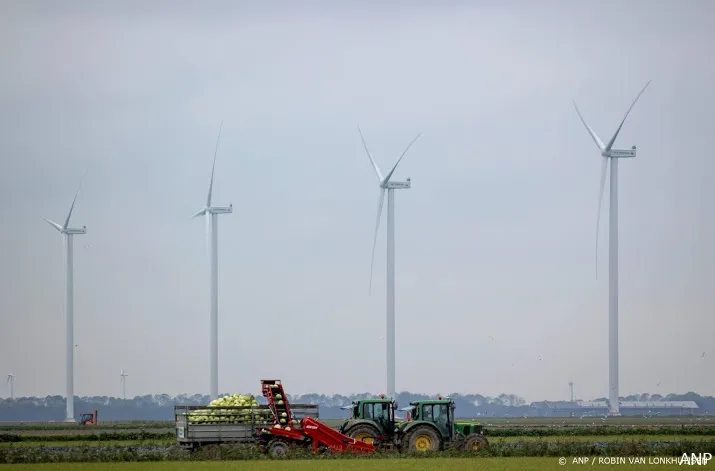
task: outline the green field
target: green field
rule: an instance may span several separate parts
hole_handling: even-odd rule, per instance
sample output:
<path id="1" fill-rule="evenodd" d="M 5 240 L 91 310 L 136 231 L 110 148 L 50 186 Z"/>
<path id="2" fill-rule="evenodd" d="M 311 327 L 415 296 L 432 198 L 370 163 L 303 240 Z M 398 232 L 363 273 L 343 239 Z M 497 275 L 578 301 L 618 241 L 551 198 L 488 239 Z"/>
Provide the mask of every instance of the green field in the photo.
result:
<path id="1" fill-rule="evenodd" d="M 36 430 L 24 431 L 26 430 L 0 431 L 0 437 L 10 435 L 24 437 L 37 437 L 38 441 L 50 439 L 49 437 L 57 437 L 56 441 L 67 440 L 63 437 L 77 437 L 73 439 L 81 440 L 84 437 L 90 437 L 106 435 L 118 436 L 116 439 L 142 439 L 139 435 L 140 431 L 136 429 L 129 429 L 125 430 L 117 429 L 94 429 L 89 431 L 85 430 L 45 430 L 47 431 Z M 157 429 L 153 430 L 145 430 L 143 439 L 153 439 L 168 437 L 169 435 L 174 436 L 176 429 L 161 430 Z M 88 438 L 89 441 L 95 438 Z"/>
<path id="2" fill-rule="evenodd" d="M 320 455 L 311 460 L 308 454 L 297 453 L 289 462 L 270 460 L 254 445 L 229 445 L 218 447 L 203 447 L 193 455 L 179 448 L 171 422 L 155 422 L 145 429 L 136 423 L 102 423 L 97 427 L 84 427 L 65 423 L 0 424 L 0 463 L 13 463 L 9 466 L 0 465 L 0 469 L 27 470 L 73 470 L 158 471 L 176 469 L 181 471 L 246 469 L 260 471 L 304 468 L 308 471 L 320 471 L 324 469 L 357 470 L 488 469 L 492 470 L 573 468 L 582 465 L 571 463 L 559 467 L 558 456 L 650 456 L 661 455 L 676 456 L 684 451 L 701 452 L 715 449 L 715 418 L 621 418 L 605 420 L 566 418 L 490 419 L 483 421 L 491 447 L 479 456 L 464 458 L 465 454 L 448 450 L 440 453 L 440 457 L 427 457 L 415 460 L 403 454 L 401 458 L 384 455 L 361 459 L 340 458 L 340 463 Z M 626 457 L 626 463 L 599 466 L 627 468 L 644 465 L 630 465 Z M 329 418 L 323 422 L 335 427 L 343 421 Z M 660 468 L 679 466 L 657 463 Z M 21 464 L 43 462 L 47 464 Z M 708 465 L 715 467 L 715 460 Z"/>
<path id="3" fill-rule="evenodd" d="M 672 442 L 693 441 L 712 440 L 713 436 L 701 435 L 614 435 L 570 436 L 567 435 L 563 436 L 558 436 L 536 437 L 530 436 L 498 437 L 487 437 L 490 443 L 512 443 L 535 442 L 556 442 L 560 443 L 581 442 L 627 442 L 631 441 L 644 442 Z"/>
<path id="4" fill-rule="evenodd" d="M 75 441 L 36 441 L 14 442 L 0 442 L 0 448 L 33 447 L 65 447 L 88 446 L 122 446 L 145 445 L 177 445 L 177 440 L 123 440 L 101 441 L 93 441 L 77 440 Z"/>
<path id="5" fill-rule="evenodd" d="M 631 425 L 644 426 L 670 425 L 677 426 L 684 425 L 707 426 L 715 426 L 715 416 L 695 417 L 616 417 L 603 419 L 600 415 L 596 417 L 566 417 L 560 418 L 556 417 L 544 418 L 533 417 L 529 418 L 467 418 L 457 419 L 458 422 L 469 422 L 481 424 L 488 428 L 515 427 L 513 426 L 526 427 L 573 426 L 609 426 L 627 426 Z M 332 427 L 339 427 L 345 419 L 321 419 L 320 421 Z M 172 428 L 173 424 L 168 424 L 167 428 Z M 160 427 L 156 423 L 154 427 Z M 0 425 L 0 430 L 4 429 Z"/>
<path id="6" fill-rule="evenodd" d="M 426 459 L 362 460 L 350 460 L 340 461 L 338 467 L 336 462 L 331 460 L 327 461 L 314 460 L 304 461 L 249 461 L 215 462 L 97 463 L 81 463 L 15 464 L 12 469 L 19 471 L 232 471 L 236 470 L 247 471 L 333 471 L 337 469 L 344 471 L 407 471 L 458 470 L 495 471 L 528 470 L 541 471 L 578 468 L 584 465 L 568 463 L 559 467 L 558 458 L 505 458 L 455 459 L 430 458 Z M 597 469 L 643 469 L 643 465 L 615 464 L 599 464 Z M 659 469 L 678 469 L 678 463 L 670 465 L 664 464 L 657 465 Z"/>
<path id="7" fill-rule="evenodd" d="M 466 418 L 456 419 L 459 421 L 480 423 L 488 427 L 517 426 L 533 427 L 546 426 L 613 425 L 638 425 L 642 426 L 657 425 L 715 425 L 715 414 L 714 416 L 648 417 L 609 417 L 602 421 L 602 416 L 576 417 L 496 417 Z M 140 429 L 154 432 L 167 431 L 173 431 L 175 425 L 170 421 L 140 421 L 104 422 L 100 421 L 99 426 L 81 427 L 76 424 L 70 424 L 62 422 L 0 422 L 0 432 L 33 431 L 43 432 L 56 431 L 63 433 L 72 430 L 82 433 L 93 433 L 97 431 L 110 431 Z M 319 419 L 326 424 L 337 428 L 344 419 Z"/>
<path id="8" fill-rule="evenodd" d="M 661 425 L 672 424 L 676 425 L 685 424 L 700 424 L 715 425 L 715 416 L 693 416 L 665 417 L 651 416 L 649 417 L 635 416 L 608 417 L 602 422 L 602 416 L 588 416 L 583 418 L 577 417 L 520 417 L 516 418 L 500 417 L 492 417 L 461 419 L 456 419 L 459 421 L 471 421 L 480 423 L 486 425 L 530 425 L 534 426 L 543 425 L 582 425 L 591 424 L 595 422 L 600 423 L 604 422 L 613 425 Z"/>
<path id="9" fill-rule="evenodd" d="M 0 422 L 0 431 L 29 430 L 81 430 L 101 428 L 102 429 L 161 429 L 174 428 L 174 423 L 171 421 L 100 421 L 97 426 L 81 426 L 76 423 L 54 422 Z"/>
<path id="10" fill-rule="evenodd" d="M 713 436 L 701 435 L 599 435 L 571 436 L 566 435 L 562 436 L 550 436 L 544 437 L 524 436 L 502 437 L 488 437 L 490 443 L 556 442 L 561 443 L 584 442 L 626 442 L 630 441 L 643 442 L 672 442 L 693 441 L 712 440 Z M 0 448 L 27 447 L 44 447 L 115 446 L 150 445 L 177 445 L 176 440 L 167 439 L 163 440 L 127 440 L 93 441 L 80 440 L 72 441 L 46 441 L 0 442 Z"/>

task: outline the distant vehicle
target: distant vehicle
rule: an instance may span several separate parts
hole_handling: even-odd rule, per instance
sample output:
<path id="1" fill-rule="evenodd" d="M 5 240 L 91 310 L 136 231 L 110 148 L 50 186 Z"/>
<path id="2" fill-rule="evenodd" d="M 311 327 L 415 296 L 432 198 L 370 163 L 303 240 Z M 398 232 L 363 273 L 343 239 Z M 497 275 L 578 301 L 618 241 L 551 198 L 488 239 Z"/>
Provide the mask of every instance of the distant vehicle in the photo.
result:
<path id="1" fill-rule="evenodd" d="M 82 414 L 79 423 L 79 425 L 97 425 L 97 420 L 98 414 L 97 410 L 95 410 L 91 413 L 86 413 Z"/>

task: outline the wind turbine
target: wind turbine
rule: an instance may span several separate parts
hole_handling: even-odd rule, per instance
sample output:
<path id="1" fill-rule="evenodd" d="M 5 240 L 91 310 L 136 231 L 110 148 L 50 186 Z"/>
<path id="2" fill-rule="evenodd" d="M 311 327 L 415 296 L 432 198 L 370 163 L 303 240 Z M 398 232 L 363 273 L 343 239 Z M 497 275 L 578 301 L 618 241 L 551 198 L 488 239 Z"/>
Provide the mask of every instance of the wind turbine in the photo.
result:
<path id="1" fill-rule="evenodd" d="M 207 246 L 208 247 L 210 270 L 210 399 L 214 400 L 218 398 L 218 290 L 217 251 L 218 215 L 232 213 L 232 204 L 227 207 L 215 207 L 211 205 L 212 192 L 216 159 L 219 141 L 223 122 L 221 122 L 214 155 L 210 183 L 205 207 L 196 213 L 193 217 L 206 216 Z"/>
<path id="2" fill-rule="evenodd" d="M 417 135 L 410 143 L 387 175 L 383 176 L 377 164 L 368 149 L 360 128 L 358 127 L 362 142 L 375 171 L 378 180 L 380 191 L 376 225 L 373 244 L 370 277 L 370 294 L 375 250 L 384 200 L 385 190 L 387 190 L 388 201 L 387 216 L 386 285 L 386 296 L 387 300 L 386 307 L 387 314 L 386 327 L 386 356 L 387 378 L 387 391 L 391 398 L 396 398 L 395 377 L 395 261 L 394 238 L 394 189 L 411 189 L 411 181 L 409 177 L 403 182 L 390 180 L 398 165 L 411 146 L 422 134 Z"/>
<path id="3" fill-rule="evenodd" d="M 120 375 L 120 380 L 122 388 L 123 399 L 126 400 L 126 377 L 129 375 L 122 369 L 121 368 Z"/>
<path id="4" fill-rule="evenodd" d="M 619 399 L 618 346 L 618 208 L 618 158 L 636 158 L 636 145 L 629 150 L 617 150 L 612 148 L 617 137 L 627 117 L 639 98 L 651 81 L 649 80 L 633 101 L 613 136 L 605 146 L 582 116 L 574 99 L 574 106 L 579 117 L 599 149 L 603 158 L 601 171 L 596 233 L 596 254 L 598 250 L 598 235 L 600 223 L 600 216 L 608 163 L 611 162 L 610 177 L 609 246 L 609 403 L 610 415 L 620 415 Z"/>
<path id="5" fill-rule="evenodd" d="M 74 299 L 73 290 L 74 286 L 73 279 L 73 236 L 76 235 L 86 234 L 86 225 L 80 229 L 70 228 L 69 223 L 76 200 L 86 173 L 86 171 L 81 180 L 66 219 L 62 226 L 51 220 L 43 218 L 46 222 L 59 231 L 64 237 L 65 246 L 66 292 L 65 296 L 66 308 L 66 417 L 65 422 L 75 422 L 74 413 L 74 356 L 73 327 Z"/>
<path id="6" fill-rule="evenodd" d="M 7 381 L 5 381 L 9 384 L 10 394 L 10 398 L 14 400 L 15 399 L 14 392 L 14 379 L 15 375 L 11 373 L 7 375 Z"/>

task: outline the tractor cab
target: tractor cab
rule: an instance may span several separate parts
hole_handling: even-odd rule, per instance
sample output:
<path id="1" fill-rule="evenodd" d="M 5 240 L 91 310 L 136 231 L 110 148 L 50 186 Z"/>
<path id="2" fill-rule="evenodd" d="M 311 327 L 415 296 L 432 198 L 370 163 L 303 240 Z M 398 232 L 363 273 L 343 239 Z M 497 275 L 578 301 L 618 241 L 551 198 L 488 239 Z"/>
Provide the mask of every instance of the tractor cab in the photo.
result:
<path id="1" fill-rule="evenodd" d="M 404 428 L 409 426 L 414 422 L 428 422 L 434 425 L 439 432 L 443 440 L 450 441 L 454 438 L 455 433 L 454 420 L 455 403 L 448 398 L 443 400 L 440 395 L 437 400 L 428 400 L 411 402 L 409 407 L 405 408 L 407 411 L 407 420 L 400 425 Z"/>
<path id="2" fill-rule="evenodd" d="M 400 428 L 405 428 L 414 422 L 420 421 L 432 423 L 437 429 L 442 437 L 444 441 L 453 441 L 471 434 L 483 434 L 483 426 L 468 421 L 464 422 L 457 422 L 454 413 L 456 407 L 454 402 L 449 398 L 443 398 L 439 395 L 437 400 L 429 400 L 412 402 L 411 405 L 401 410 L 407 411 L 407 419 L 404 423 L 400 424 Z"/>
<path id="3" fill-rule="evenodd" d="M 378 436 L 390 437 L 394 434 L 395 426 L 395 417 L 394 412 L 396 408 L 395 401 L 382 395 L 376 399 L 369 399 L 353 401 L 351 405 L 342 407 L 351 411 L 351 416 L 341 425 L 340 430 L 342 434 L 347 429 L 352 429 L 361 424 L 369 424 L 377 428 L 376 432 Z"/>
<path id="4" fill-rule="evenodd" d="M 91 413 L 86 413 L 82 414 L 80 420 L 79 424 L 82 425 L 97 425 L 97 410 L 96 410 Z"/>

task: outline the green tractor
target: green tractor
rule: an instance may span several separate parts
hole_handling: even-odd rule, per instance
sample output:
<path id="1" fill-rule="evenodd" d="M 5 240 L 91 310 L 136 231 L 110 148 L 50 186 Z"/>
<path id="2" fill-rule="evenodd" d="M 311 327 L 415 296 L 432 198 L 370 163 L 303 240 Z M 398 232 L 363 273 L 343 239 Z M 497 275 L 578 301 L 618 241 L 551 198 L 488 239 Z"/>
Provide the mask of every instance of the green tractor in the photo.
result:
<path id="1" fill-rule="evenodd" d="M 400 409 L 407 412 L 407 420 L 396 422 L 394 413 L 397 407 L 395 401 L 382 396 L 378 399 L 359 400 L 344 408 L 351 410 L 351 417 L 342 424 L 339 431 L 347 436 L 385 448 L 396 447 L 405 451 L 435 451 L 449 448 L 478 451 L 488 446 L 488 441 L 484 435 L 483 426 L 469 422 L 456 422 L 454 416 L 455 404 L 451 399 L 439 397 L 435 400 L 429 400 L 412 402 L 408 407 Z"/>
<path id="2" fill-rule="evenodd" d="M 342 423 L 339 429 L 340 432 L 348 436 L 368 443 L 390 445 L 394 442 L 396 428 L 394 412 L 396 408 L 396 404 L 393 400 L 380 395 L 380 399 L 372 399 L 353 401 L 352 405 L 342 407 L 342 409 L 351 409 L 351 417 Z"/>

